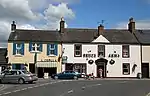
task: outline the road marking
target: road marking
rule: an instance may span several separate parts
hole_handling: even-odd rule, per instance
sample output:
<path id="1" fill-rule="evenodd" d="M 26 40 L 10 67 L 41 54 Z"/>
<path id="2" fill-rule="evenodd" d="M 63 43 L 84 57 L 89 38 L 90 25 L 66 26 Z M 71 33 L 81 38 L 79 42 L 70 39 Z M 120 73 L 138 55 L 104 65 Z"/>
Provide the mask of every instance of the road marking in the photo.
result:
<path id="1" fill-rule="evenodd" d="M 26 88 L 23 88 L 23 89 L 18 89 L 18 90 L 10 91 L 10 92 L 6 92 L 6 93 L 0 94 L 0 96 L 2 95 L 11 94 L 11 93 L 19 92 L 20 91 L 28 90 L 28 89 L 36 88 L 36 87 L 44 86 L 44 85 L 55 84 L 55 83 L 64 82 L 64 81 L 55 81 L 56 82 L 44 83 L 44 84 L 36 85 L 31 87 L 30 85 L 29 87 Z M 5 88 L 0 89 L 0 91 L 5 89 Z M 71 91 L 70 91 L 71 94 Z M 1 87 L 0 87 L 1 88 Z"/>
<path id="2" fill-rule="evenodd" d="M 70 94 L 68 93 L 73 93 L 73 90 L 71 90 L 66 93 Z"/>
<path id="3" fill-rule="evenodd" d="M 0 89 L 4 87 L 4 84 L 2 84 L 2 87 L 1 85 Z"/>

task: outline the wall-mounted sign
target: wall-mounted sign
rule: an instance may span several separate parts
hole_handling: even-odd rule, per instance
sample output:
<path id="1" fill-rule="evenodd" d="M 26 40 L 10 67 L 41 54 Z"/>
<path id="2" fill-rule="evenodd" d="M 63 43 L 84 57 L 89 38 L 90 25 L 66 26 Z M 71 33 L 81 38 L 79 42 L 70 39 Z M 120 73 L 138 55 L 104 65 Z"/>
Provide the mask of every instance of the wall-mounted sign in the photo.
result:
<path id="1" fill-rule="evenodd" d="M 89 64 L 93 64 L 95 62 L 93 60 L 89 60 L 88 62 Z"/>
<path id="2" fill-rule="evenodd" d="M 83 54 L 83 57 L 86 58 L 96 58 L 96 54 Z"/>
<path id="3" fill-rule="evenodd" d="M 112 58 L 109 62 L 112 66 L 115 62 Z"/>
<path id="4" fill-rule="evenodd" d="M 115 50 L 113 54 L 109 54 L 108 57 L 115 58 L 120 56 L 120 55 L 116 53 L 116 52 Z"/>
<path id="5" fill-rule="evenodd" d="M 41 62 L 57 62 L 57 60 L 55 59 L 41 59 Z"/>
<path id="6" fill-rule="evenodd" d="M 67 63 L 68 56 L 67 58 L 67 56 L 63 56 L 62 59 L 62 63 Z"/>

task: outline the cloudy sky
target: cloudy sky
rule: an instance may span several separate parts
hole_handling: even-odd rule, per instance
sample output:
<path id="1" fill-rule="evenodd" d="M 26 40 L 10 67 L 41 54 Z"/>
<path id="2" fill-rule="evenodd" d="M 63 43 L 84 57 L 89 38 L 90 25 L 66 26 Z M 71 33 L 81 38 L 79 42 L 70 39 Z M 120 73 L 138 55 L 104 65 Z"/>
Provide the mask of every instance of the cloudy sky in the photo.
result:
<path id="1" fill-rule="evenodd" d="M 146 29 L 150 28 L 150 0 L 93 0 L 41 0 L 0 0 L 0 47 L 7 47 L 7 43 L 6 42 L 10 33 L 10 24 L 11 24 L 13 20 L 17 22 L 17 28 L 22 29 L 20 28 L 27 29 L 55 29 L 59 28 L 59 22 L 61 17 L 64 17 L 66 22 L 66 27 L 95 28 L 97 28 L 98 24 L 101 20 L 105 20 L 104 24 L 106 28 L 126 28 L 126 26 L 128 22 L 129 17 L 134 17 L 134 18 L 136 22 L 136 28 L 139 28 Z"/>

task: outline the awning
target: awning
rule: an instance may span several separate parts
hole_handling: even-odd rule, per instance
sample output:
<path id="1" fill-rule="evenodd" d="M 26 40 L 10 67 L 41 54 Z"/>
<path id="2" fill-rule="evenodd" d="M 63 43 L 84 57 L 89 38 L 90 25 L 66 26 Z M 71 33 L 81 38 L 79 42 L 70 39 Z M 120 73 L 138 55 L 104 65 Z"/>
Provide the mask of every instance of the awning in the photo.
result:
<path id="1" fill-rule="evenodd" d="M 59 62 L 37 62 L 37 67 L 41 67 L 50 68 L 57 67 L 57 63 Z"/>

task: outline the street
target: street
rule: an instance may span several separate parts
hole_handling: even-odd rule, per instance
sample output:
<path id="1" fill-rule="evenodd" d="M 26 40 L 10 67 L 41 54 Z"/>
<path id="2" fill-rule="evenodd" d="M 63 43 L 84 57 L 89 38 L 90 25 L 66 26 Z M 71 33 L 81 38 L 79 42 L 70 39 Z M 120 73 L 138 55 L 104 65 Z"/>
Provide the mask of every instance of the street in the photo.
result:
<path id="1" fill-rule="evenodd" d="M 150 91 L 150 80 L 59 80 L 57 81 L 53 80 L 49 80 L 47 81 L 43 81 L 35 83 L 37 84 L 32 84 L 14 85 L 8 84 L 9 87 L 3 90 L 0 89 L 0 94 L 2 96 L 41 96 L 150 96 L 150 95 L 148 95 Z M 1 89 L 2 84 L 1 83 L 0 87 Z M 14 87 L 11 87 L 12 86 Z"/>

